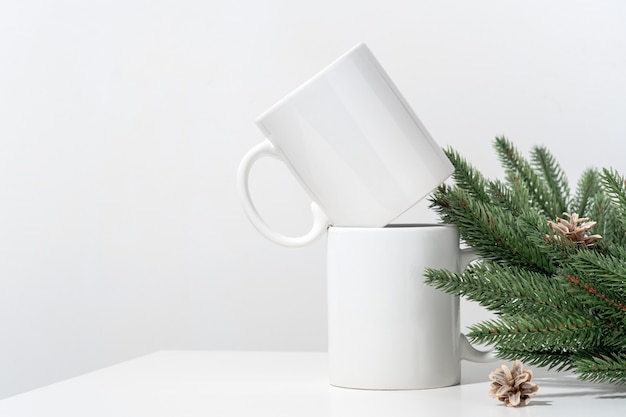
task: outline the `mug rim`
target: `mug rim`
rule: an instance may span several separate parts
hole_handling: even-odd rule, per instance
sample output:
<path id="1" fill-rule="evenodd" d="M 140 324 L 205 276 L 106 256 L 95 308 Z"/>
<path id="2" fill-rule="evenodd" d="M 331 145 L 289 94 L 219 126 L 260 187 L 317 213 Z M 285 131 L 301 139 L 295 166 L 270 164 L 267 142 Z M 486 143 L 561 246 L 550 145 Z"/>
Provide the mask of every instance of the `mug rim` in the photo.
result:
<path id="1" fill-rule="evenodd" d="M 328 229 L 338 229 L 371 230 L 373 231 L 378 230 L 394 230 L 411 229 L 442 228 L 456 228 L 456 226 L 451 224 L 441 223 L 391 223 L 381 227 L 372 227 L 354 226 L 330 225 Z"/>

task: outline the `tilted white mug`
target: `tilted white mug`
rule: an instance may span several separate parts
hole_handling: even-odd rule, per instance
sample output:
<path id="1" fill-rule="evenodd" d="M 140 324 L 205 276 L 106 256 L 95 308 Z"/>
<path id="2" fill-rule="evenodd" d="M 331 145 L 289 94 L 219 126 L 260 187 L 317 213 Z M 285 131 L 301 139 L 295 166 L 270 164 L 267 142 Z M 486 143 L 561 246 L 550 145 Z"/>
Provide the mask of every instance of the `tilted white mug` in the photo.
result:
<path id="1" fill-rule="evenodd" d="M 474 349 L 460 331 L 459 310 L 459 298 L 445 293 L 423 283 L 423 274 L 426 267 L 439 268 L 460 272 L 476 257 L 470 252 L 460 250 L 458 228 L 446 225 L 394 225 L 382 228 L 329 227 L 328 232 L 327 261 L 329 348 L 329 383 L 335 386 L 366 389 L 422 389 L 448 386 L 460 383 L 462 359 L 478 362 L 489 362 L 496 359 L 491 352 L 482 352 Z"/>
<path id="2" fill-rule="evenodd" d="M 360 43 L 260 116 L 256 123 L 267 139 L 248 151 L 241 161 L 238 172 L 238 190 L 246 213 L 255 227 L 265 236 L 276 243 L 288 246 L 306 245 L 321 235 L 329 225 L 344 226 L 379 227 L 385 226 L 425 197 L 453 172 L 453 166 L 419 120 L 367 46 Z M 313 200 L 313 227 L 306 235 L 298 237 L 288 237 L 272 230 L 260 216 L 251 199 L 248 182 L 250 170 L 255 161 L 264 156 L 276 157 L 284 162 Z"/>

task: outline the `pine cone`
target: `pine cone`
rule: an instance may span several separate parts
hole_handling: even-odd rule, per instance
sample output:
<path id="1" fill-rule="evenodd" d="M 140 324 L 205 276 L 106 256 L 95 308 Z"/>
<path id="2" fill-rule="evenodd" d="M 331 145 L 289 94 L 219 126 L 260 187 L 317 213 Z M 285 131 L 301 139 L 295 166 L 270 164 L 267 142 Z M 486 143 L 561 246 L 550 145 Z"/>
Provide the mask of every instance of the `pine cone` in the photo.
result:
<path id="1" fill-rule="evenodd" d="M 511 369 L 504 365 L 489 374 L 489 379 L 494 382 L 491 383 L 489 395 L 505 403 L 507 407 L 515 407 L 519 405 L 525 405 L 529 403 L 532 396 L 539 392 L 539 388 L 537 384 L 530 382 L 532 378 L 532 371 L 528 370 L 524 371 L 522 361 L 515 360 Z"/>
<path id="2" fill-rule="evenodd" d="M 594 221 L 589 221 L 589 218 L 579 218 L 577 213 L 567 214 L 569 213 L 562 213 L 570 219 L 567 220 L 557 217 L 556 222 L 548 221 L 548 226 L 554 231 L 560 233 L 560 236 L 555 235 L 551 236 L 546 236 L 546 240 L 554 239 L 555 240 L 559 240 L 563 237 L 568 240 L 575 243 L 583 244 L 589 247 L 595 244 L 602 236 L 596 234 L 596 235 L 587 236 L 586 233 L 598 223 Z"/>

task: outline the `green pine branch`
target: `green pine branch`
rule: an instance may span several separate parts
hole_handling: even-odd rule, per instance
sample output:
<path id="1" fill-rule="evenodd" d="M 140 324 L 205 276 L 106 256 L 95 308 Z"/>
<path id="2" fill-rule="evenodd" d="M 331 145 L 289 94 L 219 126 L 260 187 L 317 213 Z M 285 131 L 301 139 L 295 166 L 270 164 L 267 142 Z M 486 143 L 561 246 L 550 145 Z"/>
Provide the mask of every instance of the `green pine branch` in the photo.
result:
<path id="1" fill-rule="evenodd" d="M 577 189 L 571 207 L 571 212 L 577 213 L 583 217 L 587 217 L 592 202 L 601 189 L 601 179 L 597 170 L 593 169 L 588 169 L 583 172 L 578 182 Z"/>
<path id="2" fill-rule="evenodd" d="M 532 165 L 546 185 L 552 200 L 553 207 L 552 210 L 561 213 L 568 211 L 568 198 L 570 194 L 569 182 L 565 173 L 551 153 L 544 147 L 534 147 L 531 151 L 531 155 Z"/>
<path id="3" fill-rule="evenodd" d="M 525 269 L 484 260 L 484 261 L 470 265 L 464 272 L 458 273 L 442 269 L 427 268 L 424 275 L 426 283 L 447 293 L 461 296 L 499 314 L 523 314 L 529 311 L 533 311 L 537 314 L 564 318 L 580 309 L 581 305 L 565 305 L 558 302 L 562 295 L 567 289 L 563 282 L 554 279 L 548 275 Z"/>
<path id="4" fill-rule="evenodd" d="M 513 316 L 502 316 L 496 319 L 483 321 L 469 327 L 469 331 L 466 335 L 473 342 L 480 344 L 496 345 L 508 348 L 528 348 L 534 346 L 538 346 L 544 349 L 557 350 L 569 349 L 576 350 L 587 348 L 593 348 L 601 342 L 606 343 L 606 330 L 602 323 L 572 314 L 558 320 L 545 316 L 539 316 L 532 313 L 526 313 Z"/>
<path id="5" fill-rule="evenodd" d="M 575 368 L 574 359 L 577 353 L 562 349 L 555 350 L 545 349 L 540 347 L 532 346 L 528 348 L 523 348 L 518 346 L 513 348 L 499 345 L 495 347 L 495 352 L 498 357 L 509 360 L 519 360 L 529 365 L 533 365 L 557 371 L 569 371 Z"/>
<path id="6" fill-rule="evenodd" d="M 471 327 L 468 336 L 474 342 L 494 345 L 498 357 L 523 360 L 528 363 L 560 370 L 571 369 L 582 379 L 592 381 L 626 383 L 626 195 L 626 181 L 614 170 L 587 169 L 582 175 L 572 196 L 564 171 L 545 147 L 532 147 L 530 162 L 505 137 L 497 137 L 494 146 L 506 173 L 505 181 L 487 179 L 452 148 L 445 151 L 455 168 L 454 185 L 442 185 L 431 197 L 431 205 L 443 222 L 456 225 L 463 240 L 475 249 L 484 260 L 463 272 L 429 269 L 425 271 L 427 283 L 445 292 L 461 296 L 480 304 L 497 315 L 497 319 L 479 323 Z M 589 218 L 597 224 L 587 233 L 600 234 L 604 237 L 588 248 L 582 236 L 572 237 L 547 224 L 566 212 Z"/>
<path id="7" fill-rule="evenodd" d="M 614 170 L 604 168 L 601 177 L 602 185 L 606 191 L 603 202 L 605 217 L 603 222 L 600 226 L 602 231 L 607 238 L 615 244 L 622 246 L 626 245 L 626 180 Z"/>
<path id="8" fill-rule="evenodd" d="M 602 253 L 601 251 L 583 250 L 571 255 L 567 264 L 563 266 L 560 280 L 570 283 L 568 293 L 575 299 L 581 303 L 581 309 L 586 309 L 605 322 L 607 327 L 614 329 L 622 329 L 626 324 L 626 289 L 624 285 L 626 281 L 626 265 L 624 261 L 626 252 L 623 248 L 614 248 L 614 253 Z M 626 338 L 623 343 L 626 347 Z"/>
<path id="9" fill-rule="evenodd" d="M 613 169 L 609 169 L 603 168 L 602 181 L 606 188 L 612 200 L 615 204 L 621 210 L 626 210 L 626 180 L 615 171 Z"/>
<path id="10" fill-rule="evenodd" d="M 626 384 L 626 352 L 621 352 L 617 353 L 605 354 L 587 358 L 583 358 L 575 361 L 574 364 L 576 371 L 582 379 L 592 382 L 605 383 Z"/>
<path id="11" fill-rule="evenodd" d="M 481 173 L 470 164 L 456 151 L 453 149 L 449 148 L 444 150 L 444 152 L 455 168 L 452 178 L 459 187 L 463 189 L 476 199 L 486 203 L 490 201 L 490 197 L 485 190 L 487 182 Z"/>
<path id="12" fill-rule="evenodd" d="M 491 197 L 491 202 L 511 212 L 515 216 L 517 216 L 524 212 L 529 210 L 533 207 L 530 196 L 525 187 L 516 186 L 512 191 L 507 184 L 499 180 L 494 181 L 489 181 L 487 185 L 489 193 Z M 516 185 L 519 185 L 519 181 L 516 181 Z"/>
<path id="13" fill-rule="evenodd" d="M 516 187 L 524 187 L 529 193 L 532 200 L 548 218 L 555 218 L 563 213 L 563 208 L 559 203 L 559 199 L 540 175 L 512 144 L 509 140 L 503 137 L 497 137 L 495 141 L 495 148 L 501 162 L 505 170 L 507 181 Z"/>
<path id="14" fill-rule="evenodd" d="M 454 224 L 459 228 L 462 237 L 483 258 L 532 268 L 539 271 L 554 272 L 556 268 L 544 251 L 529 239 L 523 226 L 524 221 L 512 211 L 497 205 L 488 203 L 474 198 L 465 190 L 457 187 L 453 188 L 441 187 L 431 198 L 431 205 L 440 215 L 444 222 Z"/>

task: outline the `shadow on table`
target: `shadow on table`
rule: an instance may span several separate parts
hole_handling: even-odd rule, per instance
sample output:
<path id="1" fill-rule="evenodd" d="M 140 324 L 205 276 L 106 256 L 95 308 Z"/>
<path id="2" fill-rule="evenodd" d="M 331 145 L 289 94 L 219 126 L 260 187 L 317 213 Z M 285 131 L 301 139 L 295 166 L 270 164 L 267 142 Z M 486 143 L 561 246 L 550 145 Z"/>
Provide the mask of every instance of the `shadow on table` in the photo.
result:
<path id="1" fill-rule="evenodd" d="M 535 381 L 542 389 L 541 398 L 559 398 L 588 396 L 600 399 L 626 399 L 626 386 L 602 383 L 595 383 L 578 380 L 575 375 L 564 375 L 560 376 L 536 378 Z"/>

